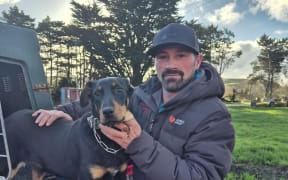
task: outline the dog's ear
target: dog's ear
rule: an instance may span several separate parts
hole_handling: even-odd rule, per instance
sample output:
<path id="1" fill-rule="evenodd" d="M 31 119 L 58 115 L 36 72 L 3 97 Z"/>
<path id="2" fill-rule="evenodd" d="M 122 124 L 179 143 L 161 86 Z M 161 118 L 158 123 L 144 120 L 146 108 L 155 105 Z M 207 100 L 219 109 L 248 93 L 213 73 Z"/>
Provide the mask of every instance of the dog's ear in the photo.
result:
<path id="1" fill-rule="evenodd" d="M 88 81 L 85 86 L 85 87 L 82 91 L 80 97 L 80 103 L 81 107 L 83 107 L 87 106 L 89 102 L 89 98 L 91 95 L 92 89 L 92 85 L 93 81 Z"/>
<path id="2" fill-rule="evenodd" d="M 121 78 L 123 82 L 124 82 L 128 89 L 128 96 L 131 96 L 134 90 L 134 88 L 130 82 L 127 78 Z"/>
<path id="3" fill-rule="evenodd" d="M 134 87 L 129 83 L 129 85 L 128 89 L 129 87 L 128 91 L 128 95 L 131 96 L 132 95 L 134 91 Z"/>

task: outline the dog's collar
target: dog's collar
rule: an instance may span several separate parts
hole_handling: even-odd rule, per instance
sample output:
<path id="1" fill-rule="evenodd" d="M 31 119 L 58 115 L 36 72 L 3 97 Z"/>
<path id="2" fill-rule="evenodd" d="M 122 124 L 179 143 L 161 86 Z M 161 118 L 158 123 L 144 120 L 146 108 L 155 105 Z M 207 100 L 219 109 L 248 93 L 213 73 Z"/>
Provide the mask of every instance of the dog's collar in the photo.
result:
<path id="1" fill-rule="evenodd" d="M 100 123 L 98 118 L 93 116 L 93 114 L 91 114 L 91 115 L 87 117 L 87 121 L 89 125 L 89 127 L 95 129 L 93 128 L 98 129 L 99 129 L 99 123 Z"/>
<path id="2" fill-rule="evenodd" d="M 98 144 L 107 152 L 113 154 L 115 154 L 121 150 L 123 148 L 115 149 L 108 147 L 108 145 L 103 142 L 100 136 L 97 132 L 96 129 L 99 129 L 99 124 L 100 122 L 98 118 L 93 116 L 93 114 L 91 114 L 91 115 L 87 117 L 87 121 L 91 129 L 93 130 L 94 136 Z"/>

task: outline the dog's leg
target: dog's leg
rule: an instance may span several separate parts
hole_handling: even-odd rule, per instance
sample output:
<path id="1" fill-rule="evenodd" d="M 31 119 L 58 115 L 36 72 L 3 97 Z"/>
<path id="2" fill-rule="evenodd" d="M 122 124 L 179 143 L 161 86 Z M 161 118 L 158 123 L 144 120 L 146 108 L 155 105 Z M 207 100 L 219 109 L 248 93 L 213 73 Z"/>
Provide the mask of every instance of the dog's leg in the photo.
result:
<path id="1" fill-rule="evenodd" d="M 127 163 L 123 163 L 122 165 L 121 163 L 119 170 L 120 172 L 124 172 L 127 168 Z"/>
<path id="2" fill-rule="evenodd" d="M 26 163 L 24 162 L 20 162 L 16 167 L 16 168 L 12 170 L 10 176 L 9 175 L 8 180 L 10 180 L 14 178 L 20 169 L 26 166 Z"/>
<path id="3" fill-rule="evenodd" d="M 44 176 L 45 176 L 45 172 L 43 171 L 41 167 L 35 166 L 33 164 L 32 169 L 32 180 L 43 180 Z"/>
<path id="4" fill-rule="evenodd" d="M 101 179 L 107 171 L 104 167 L 99 166 L 95 165 L 94 165 L 89 168 L 89 169 L 91 176 L 93 180 Z"/>

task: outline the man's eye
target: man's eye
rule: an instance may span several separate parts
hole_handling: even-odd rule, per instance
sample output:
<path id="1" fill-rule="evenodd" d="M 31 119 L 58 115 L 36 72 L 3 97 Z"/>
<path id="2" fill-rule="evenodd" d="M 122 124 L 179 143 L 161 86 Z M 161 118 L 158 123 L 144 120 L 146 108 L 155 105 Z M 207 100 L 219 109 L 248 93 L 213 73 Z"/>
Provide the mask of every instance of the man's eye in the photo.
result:
<path id="1" fill-rule="evenodd" d="M 157 55 L 156 58 L 160 60 L 166 59 L 168 57 L 165 55 Z"/>
<path id="2" fill-rule="evenodd" d="M 186 54 L 182 53 L 184 54 L 180 53 L 182 54 L 178 54 L 177 57 L 181 58 L 186 56 Z"/>

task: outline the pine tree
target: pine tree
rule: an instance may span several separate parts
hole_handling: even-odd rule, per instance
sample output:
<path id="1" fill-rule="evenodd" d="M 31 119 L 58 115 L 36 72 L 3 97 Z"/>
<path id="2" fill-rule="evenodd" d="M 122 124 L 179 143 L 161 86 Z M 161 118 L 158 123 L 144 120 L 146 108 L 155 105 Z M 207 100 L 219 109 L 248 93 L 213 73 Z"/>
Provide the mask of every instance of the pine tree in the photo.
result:
<path id="1" fill-rule="evenodd" d="M 145 0 L 141 1 L 129 0 L 95 0 L 91 5 L 82 5 L 72 0 L 74 24 L 78 26 L 81 32 L 80 38 L 87 51 L 91 52 L 93 66 L 98 69 L 101 69 L 103 75 L 105 75 L 129 77 L 133 85 L 137 85 L 142 82 L 144 77 L 152 66 L 152 59 L 148 57 L 145 53 L 150 46 L 155 32 L 170 22 L 180 22 L 180 17 L 176 16 L 177 10 L 176 5 L 179 0 Z"/>

